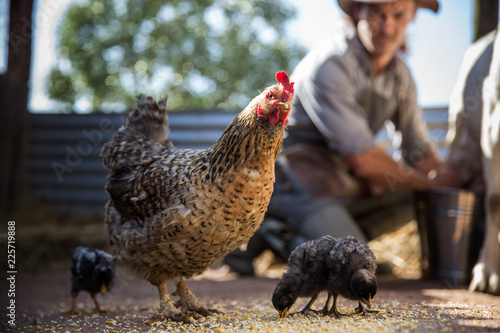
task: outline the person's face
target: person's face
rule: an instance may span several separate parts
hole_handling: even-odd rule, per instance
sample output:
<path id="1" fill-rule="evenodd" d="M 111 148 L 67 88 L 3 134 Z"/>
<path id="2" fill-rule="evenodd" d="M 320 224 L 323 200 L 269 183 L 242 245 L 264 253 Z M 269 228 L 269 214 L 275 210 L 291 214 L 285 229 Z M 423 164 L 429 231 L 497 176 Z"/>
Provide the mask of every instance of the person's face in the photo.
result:
<path id="1" fill-rule="evenodd" d="M 374 56 L 393 56 L 402 45 L 404 41 L 406 28 L 408 24 L 414 19 L 416 11 L 416 6 L 413 0 L 399 0 L 395 2 L 368 4 L 360 4 L 354 8 L 353 15 L 357 16 L 358 26 L 358 33 L 361 41 L 367 50 Z"/>

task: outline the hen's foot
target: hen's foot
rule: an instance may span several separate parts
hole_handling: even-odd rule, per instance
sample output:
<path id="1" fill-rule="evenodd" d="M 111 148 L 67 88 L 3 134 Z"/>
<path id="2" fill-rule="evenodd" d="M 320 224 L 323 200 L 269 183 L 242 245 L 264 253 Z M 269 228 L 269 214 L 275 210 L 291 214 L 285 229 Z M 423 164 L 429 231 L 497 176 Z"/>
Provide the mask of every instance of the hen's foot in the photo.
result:
<path id="1" fill-rule="evenodd" d="M 190 314 L 182 311 L 176 308 L 174 304 L 168 295 L 168 291 L 166 286 L 166 282 L 158 284 L 158 289 L 160 297 L 160 309 L 158 313 L 154 315 L 149 319 L 145 321 L 145 324 L 151 324 L 160 321 L 169 320 L 187 323 L 192 323 L 193 321 Z M 196 315 L 193 319 L 198 319 Z"/>
<path id="2" fill-rule="evenodd" d="M 181 298 L 175 303 L 175 307 L 179 308 L 186 313 L 191 314 L 196 314 L 204 317 L 211 316 L 215 314 L 221 314 L 222 312 L 218 310 L 214 309 L 208 309 L 203 306 L 196 298 L 186 285 L 182 279 L 177 284 L 177 290 L 172 295 L 177 295 Z"/>
<path id="3" fill-rule="evenodd" d="M 192 318 L 195 319 L 200 319 L 192 316 L 188 313 L 185 313 L 175 308 L 172 303 L 161 304 L 159 312 L 154 315 L 149 319 L 145 321 L 145 324 L 152 324 L 155 322 L 167 320 L 177 321 L 178 322 L 191 323 L 193 322 Z"/>
<path id="4" fill-rule="evenodd" d="M 224 313 L 216 309 L 208 309 L 202 306 L 188 305 L 184 304 L 180 301 L 177 301 L 175 304 L 176 307 L 181 309 L 182 310 L 187 314 L 191 315 L 192 316 L 196 319 L 200 319 L 202 317 L 206 317 L 211 316 L 217 314 L 222 314 Z M 199 317 L 194 317 L 194 316 L 198 316 Z"/>
<path id="5" fill-rule="evenodd" d="M 152 324 L 159 321 L 163 321 L 168 320 L 186 323 L 193 323 L 193 321 L 190 316 L 189 316 L 178 310 L 176 311 L 162 311 L 154 315 L 143 323 L 148 324 Z"/>

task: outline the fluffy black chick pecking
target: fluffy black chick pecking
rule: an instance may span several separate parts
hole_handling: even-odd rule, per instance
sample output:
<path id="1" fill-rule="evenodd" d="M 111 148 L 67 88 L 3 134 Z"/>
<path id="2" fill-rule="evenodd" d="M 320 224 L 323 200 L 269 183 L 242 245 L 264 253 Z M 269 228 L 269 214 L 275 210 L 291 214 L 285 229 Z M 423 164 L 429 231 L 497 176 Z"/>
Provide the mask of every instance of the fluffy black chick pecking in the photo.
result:
<path id="1" fill-rule="evenodd" d="M 328 281 L 329 273 L 326 265 L 326 261 L 330 252 L 338 240 L 330 236 L 326 235 L 302 244 L 293 250 L 288 259 L 288 269 L 274 290 L 272 298 L 272 303 L 277 310 L 281 319 L 287 316 L 292 306 L 299 297 L 311 297 L 310 302 L 299 312 L 304 314 L 310 311 L 311 307 L 316 300 L 320 292 L 326 290 Z M 321 313 L 326 314 L 328 310 L 329 297 Z"/>
<path id="2" fill-rule="evenodd" d="M 95 304 L 95 312 L 106 312 L 100 308 L 95 295 L 100 292 L 104 294 L 111 288 L 115 275 L 115 265 L 111 255 L 101 250 L 84 247 L 78 247 L 74 252 L 71 263 L 72 281 L 71 296 L 72 294 L 72 305 L 70 310 L 64 313 L 76 313 L 76 299 L 81 290 L 89 292 Z"/>
<path id="3" fill-rule="evenodd" d="M 328 291 L 334 298 L 334 302 L 327 314 L 339 317 L 342 315 L 337 309 L 337 299 L 339 295 L 348 299 L 358 301 L 359 306 L 354 313 L 377 312 L 379 311 L 369 311 L 372 306 L 372 300 L 377 291 L 377 282 L 375 274 L 376 266 L 376 258 L 366 243 L 351 236 L 338 241 L 329 254 L 326 264 L 329 272 L 328 287 Z M 364 308 L 363 303 L 367 306 L 368 310 Z"/>

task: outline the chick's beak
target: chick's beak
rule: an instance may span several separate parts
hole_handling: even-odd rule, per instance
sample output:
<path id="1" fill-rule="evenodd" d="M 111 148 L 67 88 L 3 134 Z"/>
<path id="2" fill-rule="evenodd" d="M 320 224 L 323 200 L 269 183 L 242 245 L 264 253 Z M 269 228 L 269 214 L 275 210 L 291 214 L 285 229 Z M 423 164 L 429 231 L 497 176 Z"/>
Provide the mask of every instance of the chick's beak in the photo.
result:
<path id="1" fill-rule="evenodd" d="M 279 313 L 279 317 L 282 318 L 286 318 L 289 312 L 289 309 L 291 308 L 286 308 L 282 311 L 278 311 Z"/>
<path id="2" fill-rule="evenodd" d="M 104 294 L 107 292 L 107 288 L 105 284 L 103 283 L 101 287 L 100 288 L 101 293 Z"/>
<path id="3" fill-rule="evenodd" d="M 368 309 L 371 309 L 372 305 L 372 298 L 370 294 L 369 297 L 366 301 L 366 299 L 363 299 L 363 303 L 365 303 Z"/>

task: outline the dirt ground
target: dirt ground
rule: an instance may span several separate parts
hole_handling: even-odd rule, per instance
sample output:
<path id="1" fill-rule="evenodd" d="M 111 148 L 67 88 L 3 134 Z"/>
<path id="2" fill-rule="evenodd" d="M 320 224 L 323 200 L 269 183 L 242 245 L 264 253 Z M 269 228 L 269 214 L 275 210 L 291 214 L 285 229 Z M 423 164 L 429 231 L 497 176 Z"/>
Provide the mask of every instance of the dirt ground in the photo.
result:
<path id="1" fill-rule="evenodd" d="M 120 271 L 112 291 L 98 298 L 102 307 L 111 312 L 103 314 L 93 314 L 93 302 L 87 293 L 81 293 L 78 299 L 79 314 L 67 316 L 61 313 L 70 307 L 70 276 L 69 272 L 18 274 L 15 283 L 15 326 L 6 325 L 8 321 L 5 302 L 1 305 L 2 332 L 249 332 L 253 331 L 268 332 L 428 332 L 500 332 L 500 297 L 479 293 L 470 293 L 463 287 L 453 287 L 442 282 L 418 279 L 400 279 L 392 275 L 379 277 L 379 291 L 374 300 L 374 308 L 382 311 L 377 314 L 359 315 L 338 319 L 313 315 L 307 316 L 300 315 L 280 319 L 270 300 L 278 279 L 251 277 L 238 277 L 223 271 L 224 267 L 200 279 L 188 281 L 188 285 L 197 296 L 210 307 L 223 311 L 223 314 L 197 320 L 192 324 L 165 322 L 149 325 L 143 323 L 158 309 L 159 303 L 156 289 L 148 283 L 132 277 Z M 352 310 L 357 304 L 343 300 L 340 304 L 344 312 Z M 306 299 L 300 299 L 291 310 L 300 310 L 306 303 Z M 7 284 L 1 283 L 0 295 L 7 295 Z M 315 305 L 321 308 L 326 296 L 322 296 Z M 168 285 L 170 293 L 175 290 L 174 285 Z"/>
<path id="2" fill-rule="evenodd" d="M 187 283 L 198 298 L 208 306 L 225 312 L 219 315 L 200 319 L 189 325 L 170 322 L 162 322 L 148 326 L 143 322 L 153 315 L 159 306 L 158 291 L 151 285 L 118 270 L 116 282 L 111 291 L 98 297 L 102 308 L 112 311 L 104 314 L 93 314 L 94 305 L 89 295 L 83 292 L 79 295 L 77 307 L 80 313 L 76 315 L 62 315 L 71 304 L 69 262 L 76 246 L 83 245 L 109 250 L 107 236 L 100 216 L 63 216 L 34 202 L 13 215 L 0 218 L 4 221 L 16 220 L 16 270 L 14 285 L 7 281 L 5 256 L 0 256 L 0 332 L 211 332 L 455 332 L 500 332 L 500 296 L 468 292 L 464 286 L 458 287 L 446 283 L 421 279 L 419 236 L 416 223 L 410 223 L 406 226 L 369 243 L 378 260 L 392 264 L 394 274 L 378 276 L 379 290 L 374 299 L 374 308 L 381 310 L 378 314 L 336 318 L 299 315 L 281 319 L 271 304 L 271 295 L 284 269 L 282 265 L 273 270 L 272 259 L 261 256 L 255 266 L 258 277 L 239 277 L 224 270 L 225 266 Z M 6 223 L 0 229 L 0 248 L 6 249 Z M 342 299 L 339 310 L 346 312 L 358 305 Z M 299 310 L 307 303 L 307 299 L 299 299 L 291 310 Z M 315 307 L 321 309 L 327 296 L 322 295 Z M 8 326 L 9 315 L 15 315 L 14 326 Z M 15 300 L 15 310 L 7 309 L 11 300 Z M 169 284 L 169 291 L 173 292 L 175 287 Z"/>

